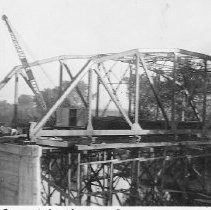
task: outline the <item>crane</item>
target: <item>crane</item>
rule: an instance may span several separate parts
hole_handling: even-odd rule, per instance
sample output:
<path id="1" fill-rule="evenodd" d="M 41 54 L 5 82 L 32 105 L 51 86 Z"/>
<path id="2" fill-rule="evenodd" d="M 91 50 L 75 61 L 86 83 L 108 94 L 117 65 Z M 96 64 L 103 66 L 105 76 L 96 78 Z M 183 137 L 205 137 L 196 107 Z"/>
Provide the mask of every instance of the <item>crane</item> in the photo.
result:
<path id="1" fill-rule="evenodd" d="M 10 24 L 7 16 L 3 14 L 2 19 L 4 21 L 5 21 L 7 27 L 12 40 L 14 46 L 17 52 L 19 58 L 27 76 L 21 74 L 28 85 L 34 94 L 43 110 L 44 111 L 48 110 L 47 109 L 47 107 L 42 95 L 40 91 L 34 76 L 32 71 L 30 67 L 26 57 L 17 39 L 13 30 L 12 29 L 11 24 Z"/>

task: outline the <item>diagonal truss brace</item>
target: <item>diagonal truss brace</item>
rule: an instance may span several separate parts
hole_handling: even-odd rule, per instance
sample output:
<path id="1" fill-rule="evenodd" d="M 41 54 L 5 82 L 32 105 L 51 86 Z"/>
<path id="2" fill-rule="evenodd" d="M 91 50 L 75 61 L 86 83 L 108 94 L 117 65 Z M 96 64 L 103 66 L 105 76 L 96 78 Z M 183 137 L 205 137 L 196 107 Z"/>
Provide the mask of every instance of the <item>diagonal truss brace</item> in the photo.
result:
<path id="1" fill-rule="evenodd" d="M 103 77 L 103 75 L 99 70 L 95 68 L 96 69 L 94 69 L 96 73 L 99 77 L 106 90 L 113 101 L 118 109 L 125 119 L 127 123 L 128 123 L 131 128 L 133 124 L 132 123 L 125 111 L 121 105 L 121 104 L 114 94 L 113 94 L 108 85 Z"/>
<path id="2" fill-rule="evenodd" d="M 126 113 L 122 106 L 120 102 L 113 93 L 110 89 L 104 78 L 102 73 L 97 69 L 96 68 L 94 69 L 86 68 L 89 66 L 90 62 L 90 59 L 82 68 L 79 72 L 70 83 L 69 87 L 68 87 L 56 102 L 52 107 L 46 114 L 37 124 L 32 127 L 31 126 L 31 131 L 30 136 L 32 139 L 32 141 L 35 136 L 39 135 L 39 132 L 45 124 L 50 117 L 56 110 L 61 104 L 65 99 L 70 92 L 76 87 L 78 83 L 86 73 L 90 70 L 94 70 L 94 71 L 99 77 L 102 83 L 112 100 L 115 104 L 118 109 L 126 121 L 132 129 L 133 131 L 133 124 Z"/>
<path id="3" fill-rule="evenodd" d="M 87 68 L 89 65 L 91 61 L 92 60 L 88 60 L 75 77 L 71 82 L 69 86 L 64 92 L 58 99 L 55 103 L 48 111 L 38 123 L 31 129 L 31 136 L 32 138 L 35 137 L 35 136 L 45 124 L 50 117 L 62 103 L 72 90 L 76 87 L 78 83 L 87 72 L 89 69 Z"/>
<path id="4" fill-rule="evenodd" d="M 85 99 L 84 98 L 84 97 L 79 87 L 77 85 L 76 87 L 76 91 L 82 102 L 87 109 L 88 105 Z M 61 61 L 60 64 L 64 66 L 71 80 L 75 79 L 74 78 L 67 64 Z"/>
<path id="5" fill-rule="evenodd" d="M 143 57 L 140 56 L 140 59 L 144 70 L 148 80 L 151 88 L 152 90 L 158 105 L 160 108 L 164 118 L 169 126 L 169 120 L 167 115 L 158 96 L 158 95 L 153 85 L 153 82 L 151 78 L 148 73 L 148 69 L 146 64 L 143 58 Z"/>
<path id="6" fill-rule="evenodd" d="M 117 86 L 114 90 L 115 95 L 116 94 L 125 77 L 125 76 L 127 73 L 129 69 L 129 65 L 125 70 L 125 71 L 120 80 L 118 85 Z M 111 98 L 106 105 L 101 115 L 102 116 L 104 116 L 109 106 L 112 101 Z"/>

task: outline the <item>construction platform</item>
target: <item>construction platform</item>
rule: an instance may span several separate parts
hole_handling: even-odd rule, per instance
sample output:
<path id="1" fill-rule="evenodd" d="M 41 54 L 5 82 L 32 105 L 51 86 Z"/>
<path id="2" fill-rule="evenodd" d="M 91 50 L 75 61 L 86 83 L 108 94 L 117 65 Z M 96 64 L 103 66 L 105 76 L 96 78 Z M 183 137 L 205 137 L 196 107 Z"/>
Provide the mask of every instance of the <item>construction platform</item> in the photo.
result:
<path id="1" fill-rule="evenodd" d="M 45 146 L 31 145 L 22 138 L 22 142 L 15 137 L 9 139 L 12 143 L 7 143 L 9 138 L 1 138 L 5 143 L 1 143 L 0 156 L 1 197 L 0 202 L 1 205 L 97 205 L 101 206 L 114 205 L 126 206 L 141 205 L 171 205 L 196 206 L 194 205 L 209 206 L 211 202 L 211 170 L 210 172 L 211 141 L 205 139 L 175 142 L 166 141 L 164 142 L 143 142 L 86 144 L 78 144 L 67 147 L 60 144 L 60 147 L 47 145 Z M 16 138 L 16 144 L 13 142 Z"/>

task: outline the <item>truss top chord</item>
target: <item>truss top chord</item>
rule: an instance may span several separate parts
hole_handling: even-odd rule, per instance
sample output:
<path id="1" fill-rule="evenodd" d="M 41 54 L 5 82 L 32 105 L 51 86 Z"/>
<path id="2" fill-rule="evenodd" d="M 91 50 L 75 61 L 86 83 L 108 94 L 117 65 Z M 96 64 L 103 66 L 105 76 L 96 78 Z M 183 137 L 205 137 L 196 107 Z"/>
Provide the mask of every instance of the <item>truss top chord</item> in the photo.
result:
<path id="1" fill-rule="evenodd" d="M 136 49 L 118 53 L 108 53 L 102 54 L 82 55 L 65 55 L 57 56 L 50 58 L 39 60 L 29 63 L 29 67 L 45 64 L 62 60 L 81 59 L 90 59 L 94 62 L 98 63 L 103 62 L 110 59 L 115 59 L 123 58 L 127 59 L 121 61 L 127 61 L 132 58 L 135 53 L 140 53 L 141 55 L 145 55 L 147 56 L 155 54 L 161 54 L 168 53 L 166 54 L 173 53 L 171 54 L 176 53 L 182 56 L 183 55 L 189 56 L 201 59 L 210 60 L 211 60 L 211 56 L 204 54 L 196 52 L 194 52 L 182 49 L 164 49 L 166 48 L 160 49 L 153 49 L 147 48 L 143 49 L 139 48 L 141 49 Z M 15 68 L 21 69 L 24 67 L 22 66 L 18 66 Z"/>

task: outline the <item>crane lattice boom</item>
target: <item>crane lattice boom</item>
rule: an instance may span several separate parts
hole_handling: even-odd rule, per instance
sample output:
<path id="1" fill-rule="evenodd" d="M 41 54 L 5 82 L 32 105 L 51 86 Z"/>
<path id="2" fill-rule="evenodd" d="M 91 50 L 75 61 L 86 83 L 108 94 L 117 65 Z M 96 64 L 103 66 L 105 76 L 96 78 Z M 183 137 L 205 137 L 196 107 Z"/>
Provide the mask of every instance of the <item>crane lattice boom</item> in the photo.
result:
<path id="1" fill-rule="evenodd" d="M 17 52 L 19 58 L 24 69 L 26 73 L 27 77 L 24 77 L 24 79 L 31 89 L 35 95 L 39 103 L 44 111 L 48 109 L 47 108 L 44 100 L 42 94 L 41 94 L 38 86 L 32 71 L 29 66 L 27 59 L 16 37 L 13 31 L 6 15 L 3 15 L 2 18 L 2 20 L 4 20 L 6 24 L 10 35 L 14 46 Z"/>

